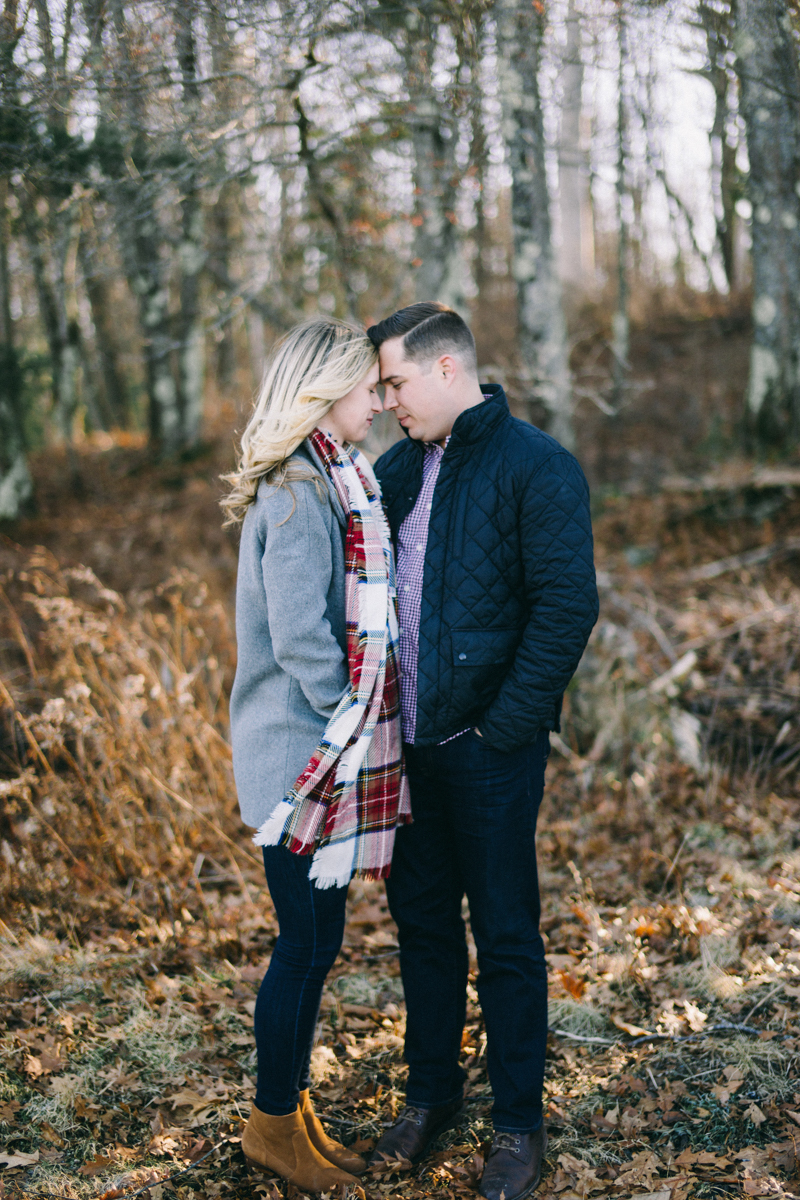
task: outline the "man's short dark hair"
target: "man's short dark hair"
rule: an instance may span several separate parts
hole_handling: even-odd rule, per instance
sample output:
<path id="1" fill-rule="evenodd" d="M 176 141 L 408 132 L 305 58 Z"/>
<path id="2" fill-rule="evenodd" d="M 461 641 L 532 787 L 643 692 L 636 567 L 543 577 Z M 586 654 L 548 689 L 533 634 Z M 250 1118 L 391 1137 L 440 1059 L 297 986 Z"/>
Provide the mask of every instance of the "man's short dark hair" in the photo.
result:
<path id="1" fill-rule="evenodd" d="M 403 338 L 404 357 L 416 363 L 427 362 L 449 353 L 457 355 L 468 369 L 477 374 L 477 358 L 474 338 L 468 326 L 458 313 L 441 303 L 432 301 L 415 303 L 400 310 L 368 329 L 367 333 L 378 350 L 385 341 L 399 337 Z"/>

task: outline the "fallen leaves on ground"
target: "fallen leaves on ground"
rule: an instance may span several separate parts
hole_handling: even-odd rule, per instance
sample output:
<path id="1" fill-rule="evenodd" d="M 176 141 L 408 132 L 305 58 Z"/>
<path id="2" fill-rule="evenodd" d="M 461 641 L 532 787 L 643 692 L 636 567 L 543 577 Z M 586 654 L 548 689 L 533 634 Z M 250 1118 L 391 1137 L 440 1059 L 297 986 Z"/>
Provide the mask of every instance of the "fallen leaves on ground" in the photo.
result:
<path id="1" fill-rule="evenodd" d="M 800 1137 L 800 866 L 796 715 L 800 681 L 794 661 L 800 593 L 786 559 L 763 567 L 757 580 L 727 574 L 691 588 L 681 579 L 691 565 L 737 553 L 738 527 L 713 534 L 705 517 L 668 512 L 659 498 L 609 506 L 597 525 L 604 612 L 568 702 L 539 821 L 539 863 L 551 1003 L 545 1102 L 551 1149 L 539 1195 L 560 1200 L 608 1196 L 673 1200 L 727 1194 L 784 1197 L 800 1194 L 797 1153 Z M 143 598 L 124 598 L 87 569 L 64 568 L 50 554 L 4 547 L 0 556 L 2 703 L 0 1006 L 0 1177 L 6 1196 L 117 1197 L 140 1186 L 167 1197 L 288 1197 L 286 1184 L 249 1171 L 239 1148 L 257 1073 L 252 1025 L 256 993 L 278 933 L 257 857 L 237 816 L 227 747 L 225 698 L 233 659 L 229 617 L 185 570 Z M 313 1061 L 315 1104 L 333 1135 L 366 1154 L 403 1104 L 404 1009 L 394 930 L 381 885 L 356 883 L 351 888 L 345 946 L 325 988 Z M 363 1178 L 357 1199 L 475 1196 L 492 1132 L 485 1042 L 473 949 L 462 1062 L 469 1082 L 464 1116 L 418 1166 L 398 1160 Z M 633 535 L 664 546 L 653 566 L 632 571 L 622 550 Z"/>

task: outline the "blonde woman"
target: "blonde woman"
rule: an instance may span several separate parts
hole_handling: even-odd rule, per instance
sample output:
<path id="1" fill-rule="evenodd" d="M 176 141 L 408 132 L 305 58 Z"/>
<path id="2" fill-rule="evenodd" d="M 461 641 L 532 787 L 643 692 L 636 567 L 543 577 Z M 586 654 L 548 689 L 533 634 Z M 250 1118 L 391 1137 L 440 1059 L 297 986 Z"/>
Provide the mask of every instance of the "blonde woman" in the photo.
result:
<path id="1" fill-rule="evenodd" d="M 240 462 L 223 505 L 230 522 L 242 522 L 236 602 L 238 665 L 231 698 L 233 762 L 242 819 L 258 830 L 254 839 L 263 849 L 266 876 L 279 924 L 279 936 L 256 1002 L 257 1092 L 241 1144 L 250 1163 L 274 1171 L 305 1191 L 327 1191 L 366 1169 L 362 1159 L 326 1135 L 309 1101 L 309 1065 L 322 988 L 342 943 L 348 882 L 353 875 L 376 879 L 388 875 L 396 826 L 410 819 L 400 733 L 393 556 L 378 486 L 368 461 L 356 449 L 381 407 L 377 353 L 365 333 L 341 321 L 319 318 L 291 330 L 274 356 L 243 438 Z"/>

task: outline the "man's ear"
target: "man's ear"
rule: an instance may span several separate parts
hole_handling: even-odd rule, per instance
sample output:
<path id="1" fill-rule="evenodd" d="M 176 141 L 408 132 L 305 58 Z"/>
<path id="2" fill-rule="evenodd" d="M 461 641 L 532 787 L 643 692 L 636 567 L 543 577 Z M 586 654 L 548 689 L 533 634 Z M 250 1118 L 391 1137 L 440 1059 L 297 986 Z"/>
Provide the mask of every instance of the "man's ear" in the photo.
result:
<path id="1" fill-rule="evenodd" d="M 457 364 L 455 359 L 452 355 L 446 354 L 437 359 L 436 370 L 445 382 L 446 386 L 450 386 L 457 374 Z"/>

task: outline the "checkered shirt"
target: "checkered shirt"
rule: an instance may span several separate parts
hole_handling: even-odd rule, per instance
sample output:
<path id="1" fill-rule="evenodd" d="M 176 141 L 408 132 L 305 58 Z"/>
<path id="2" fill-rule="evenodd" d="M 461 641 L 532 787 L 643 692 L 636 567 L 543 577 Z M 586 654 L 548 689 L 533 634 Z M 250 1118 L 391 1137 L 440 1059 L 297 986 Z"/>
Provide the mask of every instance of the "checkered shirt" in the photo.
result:
<path id="1" fill-rule="evenodd" d="M 401 704 L 403 741 L 409 744 L 414 744 L 416 725 L 417 695 L 417 673 L 419 653 L 419 634 L 425 555 L 433 496 L 445 449 L 435 443 L 428 443 L 425 447 L 423 463 L 423 482 L 415 505 L 400 527 L 397 544 L 397 561 L 399 641 L 399 653 L 401 676 Z"/>

